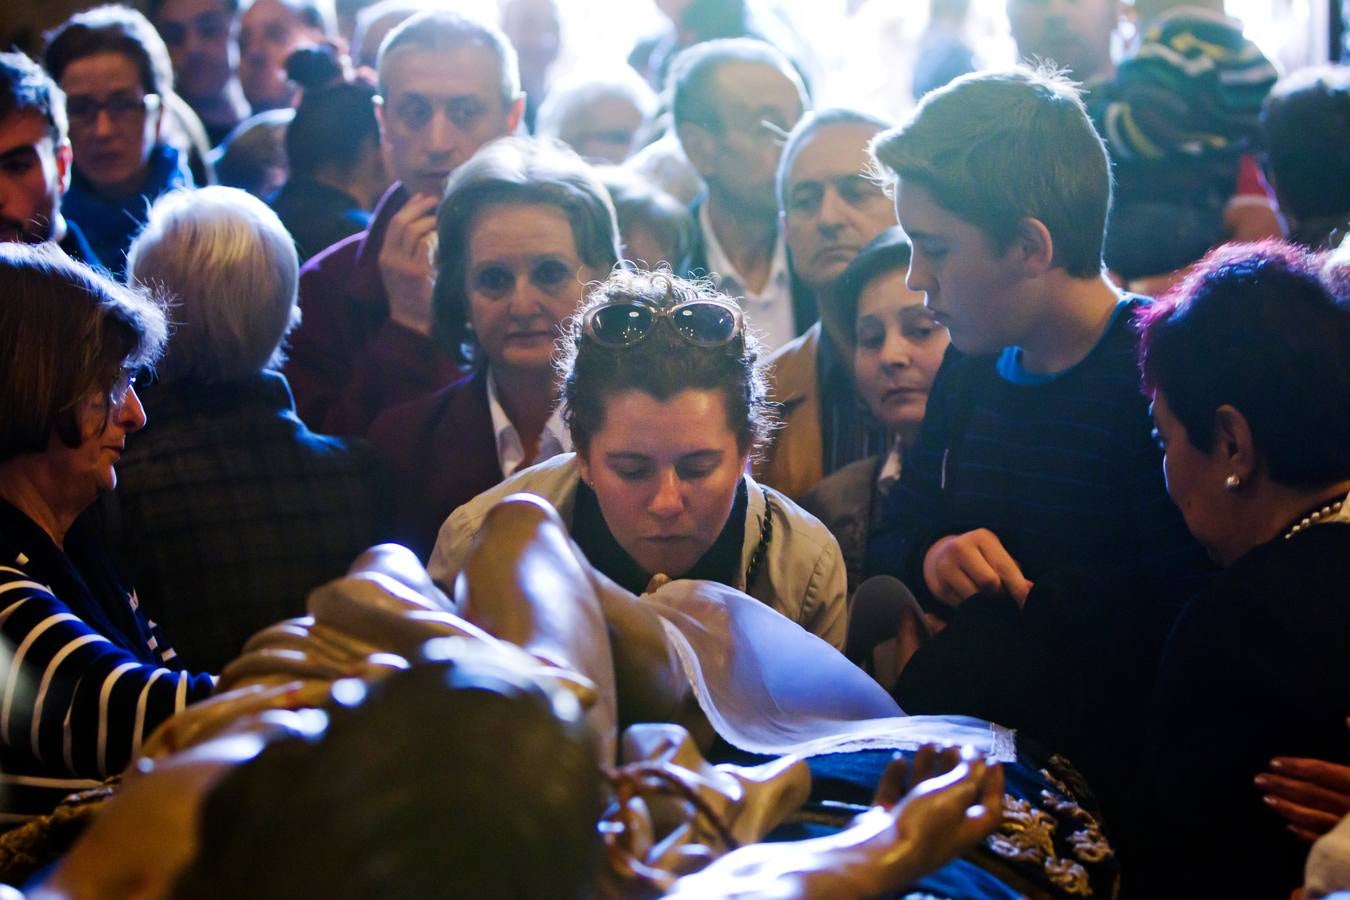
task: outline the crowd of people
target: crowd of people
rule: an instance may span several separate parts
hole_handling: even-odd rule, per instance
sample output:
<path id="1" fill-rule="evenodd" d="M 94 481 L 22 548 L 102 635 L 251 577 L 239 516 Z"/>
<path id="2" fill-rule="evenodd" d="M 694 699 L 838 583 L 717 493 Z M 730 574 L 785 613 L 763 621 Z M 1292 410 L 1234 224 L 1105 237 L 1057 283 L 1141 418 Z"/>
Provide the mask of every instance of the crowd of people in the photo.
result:
<path id="1" fill-rule="evenodd" d="M 562 16 L 555 0 L 470 3 L 153 0 L 146 10 L 98 5 L 54 26 L 38 58 L 0 52 L 0 879 L 41 897 L 108 896 L 135 880 L 152 896 L 292 896 L 287 844 L 325 861 L 319 891 L 379 896 L 437 895 L 456 879 L 471 895 L 876 896 L 906 887 L 934 896 L 1290 896 L 1350 891 L 1350 418 L 1350 69 L 1332 63 L 1282 75 L 1217 0 L 1134 0 L 1137 39 L 1115 59 L 1116 0 L 1007 0 L 1021 66 L 984 70 L 961 36 L 966 3 L 932 2 L 932 32 L 908 67 L 920 102 L 901 123 L 860 105 L 814 108 L 803 37 L 749 0 L 660 3 L 670 28 L 635 47 L 623 72 L 554 79 Z M 690 824 L 657 841 L 671 801 L 634 800 L 672 739 L 662 722 L 723 767 L 679 756 Z M 759 782 L 741 763 L 803 756 L 821 789 L 797 796 L 778 762 L 767 794 L 707 786 Z M 284 818 L 241 839 L 237 820 L 290 797 L 323 809 L 304 828 Z M 98 792 L 104 809 L 81 843 L 53 826 L 78 791 Z M 823 804 L 786 825 L 761 807 Z M 172 852 L 114 856 L 143 840 Z M 970 738 L 980 751 L 919 747 Z"/>

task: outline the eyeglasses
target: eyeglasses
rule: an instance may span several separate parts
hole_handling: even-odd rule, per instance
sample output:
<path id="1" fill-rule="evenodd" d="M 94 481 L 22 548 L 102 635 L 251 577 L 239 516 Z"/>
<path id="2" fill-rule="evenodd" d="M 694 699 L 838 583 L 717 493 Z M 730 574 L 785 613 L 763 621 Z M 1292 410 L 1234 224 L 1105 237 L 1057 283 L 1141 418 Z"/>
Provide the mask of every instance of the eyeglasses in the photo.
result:
<path id="1" fill-rule="evenodd" d="M 710 299 L 699 299 L 680 303 L 662 310 L 637 301 L 619 301 L 593 307 L 584 314 L 582 328 L 584 335 L 602 346 L 618 349 L 631 347 L 645 340 L 652 332 L 658 320 L 665 320 L 680 337 L 690 344 L 701 347 L 715 347 L 729 344 L 743 333 L 743 316 L 741 310 L 732 304 Z"/>
<path id="2" fill-rule="evenodd" d="M 127 403 L 136 384 L 140 373 L 136 370 L 124 369 L 117 380 L 109 390 L 107 395 L 110 409 L 114 414 L 120 413 Z"/>
<path id="3" fill-rule="evenodd" d="M 112 123 L 116 125 L 126 125 L 132 123 L 158 108 L 160 104 L 159 94 L 146 94 L 139 97 L 116 95 L 102 101 L 90 96 L 77 96 L 68 98 L 66 108 L 69 121 L 74 126 L 85 128 L 95 126 L 100 112 L 106 112 Z"/>

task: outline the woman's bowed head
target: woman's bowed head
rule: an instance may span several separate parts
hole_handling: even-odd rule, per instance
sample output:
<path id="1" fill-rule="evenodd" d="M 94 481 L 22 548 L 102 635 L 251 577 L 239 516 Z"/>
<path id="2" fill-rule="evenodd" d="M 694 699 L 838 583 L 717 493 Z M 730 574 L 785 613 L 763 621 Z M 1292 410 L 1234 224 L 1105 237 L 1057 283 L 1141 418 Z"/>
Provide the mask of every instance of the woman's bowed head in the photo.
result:
<path id="1" fill-rule="evenodd" d="M 1223 247 L 1209 254 L 1171 295 L 1141 312 L 1141 362 L 1146 393 L 1152 398 L 1156 434 L 1162 448 L 1168 490 L 1191 531 L 1220 565 L 1228 566 L 1250 550 L 1293 530 L 1305 519 L 1319 520 L 1350 494 L 1350 419 L 1345 414 L 1350 398 L 1350 306 L 1338 298 L 1321 271 L 1322 257 L 1292 245 L 1271 242 Z"/>
<path id="2" fill-rule="evenodd" d="M 5 495 L 39 524 L 58 547 L 76 516 L 117 483 L 114 467 L 125 446 L 126 437 L 145 426 L 145 414 L 134 387 L 136 376 L 159 360 L 168 334 L 163 303 L 146 292 L 125 288 L 97 275 L 91 268 L 71 260 L 53 244 L 30 246 L 18 243 L 0 243 L 0 269 L 4 272 L 5 296 L 0 306 L 0 334 L 8 335 L 3 399 L 0 403 L 0 464 Z"/>
<path id="3" fill-rule="evenodd" d="M 563 383 L 564 417 L 576 448 L 583 480 L 595 493 L 607 524 L 625 551 L 648 572 L 677 576 L 689 571 L 706 553 L 725 527 L 749 458 L 766 439 L 772 422 L 757 339 L 745 329 L 740 309 L 734 301 L 702 283 L 685 280 L 666 272 L 617 271 L 593 291 L 563 337 L 560 367 Z"/>

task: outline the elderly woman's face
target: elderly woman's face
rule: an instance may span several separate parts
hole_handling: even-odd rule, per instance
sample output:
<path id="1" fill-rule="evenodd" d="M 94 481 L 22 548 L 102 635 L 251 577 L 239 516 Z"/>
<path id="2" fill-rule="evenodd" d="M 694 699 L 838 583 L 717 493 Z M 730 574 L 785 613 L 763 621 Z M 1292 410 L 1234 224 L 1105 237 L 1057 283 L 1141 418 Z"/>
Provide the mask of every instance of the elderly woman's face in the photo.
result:
<path id="1" fill-rule="evenodd" d="M 1226 565 L 1241 554 L 1242 548 L 1234 548 L 1234 526 L 1239 520 L 1233 514 L 1224 485 L 1228 472 L 1216 453 L 1210 453 L 1196 447 L 1191 441 L 1183 425 L 1173 414 L 1163 394 L 1159 391 L 1154 397 L 1152 408 L 1155 435 L 1164 454 L 1163 465 L 1167 490 L 1183 517 L 1190 532 L 1216 562 Z"/>
<path id="2" fill-rule="evenodd" d="M 857 389 L 872 413 L 889 428 L 910 437 L 922 422 L 930 389 L 949 342 L 947 332 L 934 321 L 925 307 L 923 293 L 909 290 L 905 283 L 906 269 L 898 268 L 875 277 L 865 286 L 859 297 L 855 334 L 854 370 Z"/>
<path id="3" fill-rule="evenodd" d="M 50 438 L 46 455 L 53 480 L 66 495 L 71 505 L 87 506 L 95 500 L 100 492 L 112 490 L 116 485 L 115 464 L 123 453 L 127 436 L 141 429 L 146 424 L 146 416 L 140 400 L 128 377 L 124 376 L 109 392 L 93 391 L 80 401 L 76 413 L 81 439 L 77 447 L 69 447 L 55 434 Z M 110 397 L 111 403 L 106 420 L 103 415 L 105 404 Z"/>
<path id="4" fill-rule="evenodd" d="M 470 233 L 466 271 L 467 318 L 492 369 L 542 371 L 550 369 L 555 345 L 565 321 L 583 300 L 585 284 L 601 274 L 581 261 L 568 217 L 558 207 L 542 204 L 513 204 L 488 207 L 476 214 Z"/>
<path id="5" fill-rule="evenodd" d="M 712 545 L 727 521 L 748 457 L 728 423 L 725 393 L 717 389 L 686 389 L 663 402 L 638 389 L 620 393 L 607 399 L 603 427 L 592 437 L 587 451 L 580 459 L 583 479 L 594 489 L 607 525 L 625 551 L 648 573 L 677 577 L 689 571 Z"/>

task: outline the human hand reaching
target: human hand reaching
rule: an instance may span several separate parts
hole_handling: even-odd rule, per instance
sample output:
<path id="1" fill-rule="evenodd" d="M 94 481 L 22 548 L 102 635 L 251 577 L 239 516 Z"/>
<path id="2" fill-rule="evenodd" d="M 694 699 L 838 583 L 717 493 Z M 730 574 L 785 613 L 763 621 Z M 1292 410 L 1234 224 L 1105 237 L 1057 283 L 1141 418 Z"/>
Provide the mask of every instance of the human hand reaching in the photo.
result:
<path id="1" fill-rule="evenodd" d="M 1302 840 L 1311 843 L 1334 827 L 1341 819 L 1350 814 L 1350 766 L 1310 758 L 1276 757 L 1270 763 L 1271 771 L 1256 775 L 1255 782 L 1265 803 L 1287 822 L 1287 828 Z"/>
<path id="2" fill-rule="evenodd" d="M 955 607 L 978 593 L 1011 597 L 1021 609 L 1033 585 L 1023 574 L 1020 568 L 996 535 L 990 530 L 981 528 L 961 534 L 941 538 L 928 549 L 923 562 L 923 577 L 930 592 L 942 602 Z"/>
<path id="3" fill-rule="evenodd" d="M 388 300 L 391 320 L 397 324 L 428 337 L 432 330 L 432 303 L 433 275 L 432 250 L 436 237 L 436 209 L 439 199 L 422 193 L 411 198 L 391 219 L 378 258 L 379 269 Z"/>

